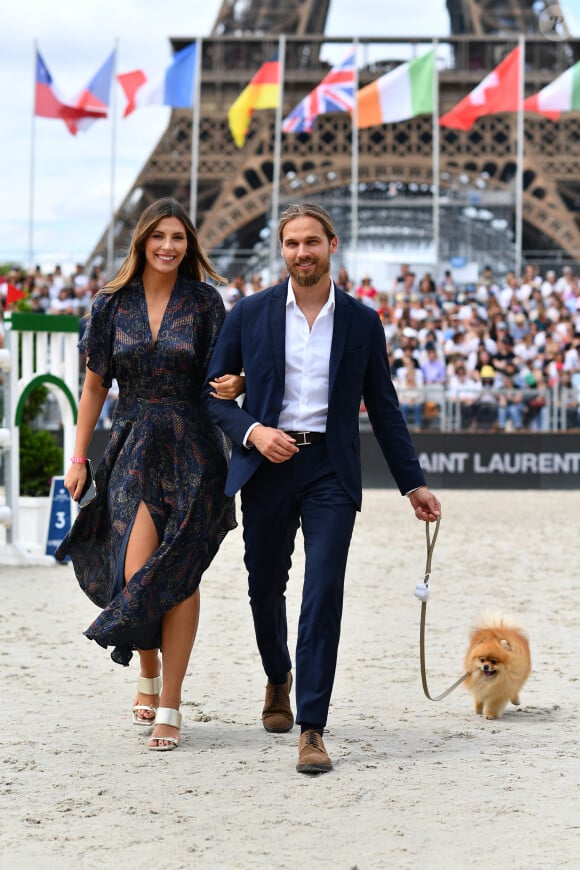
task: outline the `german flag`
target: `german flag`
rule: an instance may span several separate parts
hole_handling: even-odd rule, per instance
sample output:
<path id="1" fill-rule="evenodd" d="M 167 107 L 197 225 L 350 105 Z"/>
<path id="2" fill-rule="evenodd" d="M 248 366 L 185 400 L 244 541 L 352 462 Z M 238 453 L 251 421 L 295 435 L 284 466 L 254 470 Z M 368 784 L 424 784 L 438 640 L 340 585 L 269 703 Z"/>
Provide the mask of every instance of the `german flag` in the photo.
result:
<path id="1" fill-rule="evenodd" d="M 228 120 L 233 139 L 238 148 L 243 147 L 250 125 L 254 110 L 277 108 L 280 97 L 280 65 L 277 51 L 272 59 L 263 64 L 246 87 L 231 106 L 228 112 Z"/>

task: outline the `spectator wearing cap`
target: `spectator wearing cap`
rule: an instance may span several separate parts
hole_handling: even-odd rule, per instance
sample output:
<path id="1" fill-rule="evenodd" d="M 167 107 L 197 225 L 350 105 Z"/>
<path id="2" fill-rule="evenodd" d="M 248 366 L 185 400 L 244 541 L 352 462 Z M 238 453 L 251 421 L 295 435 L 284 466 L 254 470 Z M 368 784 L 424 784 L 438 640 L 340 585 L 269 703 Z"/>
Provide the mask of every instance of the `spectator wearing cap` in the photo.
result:
<path id="1" fill-rule="evenodd" d="M 497 349 L 495 353 L 492 357 L 492 363 L 495 370 L 499 372 L 504 372 L 507 363 L 514 363 L 515 359 L 515 354 L 513 348 L 513 341 L 507 333 L 504 335 L 498 335 L 497 344 Z"/>
<path id="2" fill-rule="evenodd" d="M 492 268 L 489 264 L 484 266 L 484 268 L 479 278 L 479 284 L 489 289 L 496 283 L 496 279 Z"/>
<path id="3" fill-rule="evenodd" d="M 498 408 L 499 404 L 496 389 L 496 374 L 492 365 L 484 365 L 479 372 L 481 387 L 481 391 L 475 404 L 474 413 L 474 421 L 477 429 L 490 429 L 494 427 L 498 420 Z"/>
<path id="4" fill-rule="evenodd" d="M 529 333 L 529 325 L 527 317 L 522 311 L 514 312 L 510 317 L 510 321 L 509 332 L 515 343 L 522 339 L 525 335 Z"/>
<path id="5" fill-rule="evenodd" d="M 490 329 L 490 336 L 494 339 L 496 343 L 506 338 L 509 338 L 508 326 L 505 320 L 501 319 L 492 323 Z"/>

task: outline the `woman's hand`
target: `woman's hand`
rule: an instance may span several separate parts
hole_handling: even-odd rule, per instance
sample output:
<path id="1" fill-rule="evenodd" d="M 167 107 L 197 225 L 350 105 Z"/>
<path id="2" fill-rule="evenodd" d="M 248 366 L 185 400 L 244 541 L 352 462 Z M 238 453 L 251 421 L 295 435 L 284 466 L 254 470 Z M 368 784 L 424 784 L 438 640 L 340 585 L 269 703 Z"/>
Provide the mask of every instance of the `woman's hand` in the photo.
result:
<path id="1" fill-rule="evenodd" d="M 209 383 L 215 390 L 210 395 L 215 398 L 226 400 L 234 400 L 240 395 L 245 392 L 245 377 L 242 375 L 235 375 L 227 374 L 217 378 Z"/>
<path id="2" fill-rule="evenodd" d="M 77 502 L 80 498 L 88 473 L 84 463 L 72 463 L 69 468 L 65 476 L 64 485 L 73 500 Z"/>

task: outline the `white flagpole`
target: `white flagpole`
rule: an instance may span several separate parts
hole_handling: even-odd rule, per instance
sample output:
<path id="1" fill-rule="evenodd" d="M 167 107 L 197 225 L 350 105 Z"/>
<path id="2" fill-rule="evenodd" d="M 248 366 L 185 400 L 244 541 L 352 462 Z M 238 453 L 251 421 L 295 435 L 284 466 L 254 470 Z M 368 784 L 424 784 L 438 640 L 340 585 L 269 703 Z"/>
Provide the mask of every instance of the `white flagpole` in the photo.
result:
<path id="1" fill-rule="evenodd" d="M 28 228 L 28 267 L 32 270 L 34 266 L 34 220 L 35 198 L 35 167 L 36 133 L 35 108 L 36 104 L 36 81 L 38 50 L 37 40 L 33 39 L 34 55 L 33 94 L 31 126 L 30 164 L 29 177 L 29 205 Z"/>
<path id="2" fill-rule="evenodd" d="M 113 67 L 112 72 L 110 102 L 111 126 L 111 156 L 110 179 L 110 218 L 107 237 L 106 274 L 107 279 L 111 279 L 114 274 L 115 216 L 115 196 L 116 174 L 117 139 L 117 99 L 116 78 L 117 60 L 119 40 L 118 37 L 115 41 Z"/>
<path id="3" fill-rule="evenodd" d="M 434 279 L 437 283 L 439 277 L 440 247 L 440 193 L 439 189 L 440 179 L 440 141 L 439 118 L 439 84 L 437 62 L 438 39 L 433 39 L 434 63 L 433 80 L 432 151 L 432 195 L 433 217 L 433 237 L 435 270 Z"/>
<path id="4" fill-rule="evenodd" d="M 197 214 L 198 186 L 199 162 L 199 142 L 201 107 L 201 79 L 202 57 L 202 40 L 199 36 L 196 40 L 196 53 L 194 79 L 193 87 L 192 114 L 192 153 L 190 187 L 190 218 L 196 226 Z"/>
<path id="5" fill-rule="evenodd" d="M 354 74 L 354 100 L 352 113 L 351 150 L 351 258 L 352 280 L 358 280 L 356 272 L 358 267 L 358 216 L 359 208 L 358 199 L 359 177 L 359 140 L 357 95 L 359 83 L 358 70 L 358 38 L 354 37 L 353 42 L 355 55 Z"/>
<path id="6" fill-rule="evenodd" d="M 518 40 L 520 51 L 519 64 L 517 118 L 516 125 L 516 167 L 515 228 L 515 275 L 519 279 L 522 273 L 523 222 L 523 174 L 524 152 L 524 114 L 523 110 L 524 88 L 525 48 L 525 37 L 520 33 Z"/>
<path id="7" fill-rule="evenodd" d="M 279 38 L 279 77 L 280 85 L 278 105 L 276 109 L 273 166 L 270 239 L 270 261 L 269 265 L 270 277 L 270 283 L 273 283 L 278 241 L 276 232 L 276 228 L 279 216 L 280 188 L 281 147 L 282 135 L 282 122 L 284 93 L 286 37 L 283 33 Z"/>

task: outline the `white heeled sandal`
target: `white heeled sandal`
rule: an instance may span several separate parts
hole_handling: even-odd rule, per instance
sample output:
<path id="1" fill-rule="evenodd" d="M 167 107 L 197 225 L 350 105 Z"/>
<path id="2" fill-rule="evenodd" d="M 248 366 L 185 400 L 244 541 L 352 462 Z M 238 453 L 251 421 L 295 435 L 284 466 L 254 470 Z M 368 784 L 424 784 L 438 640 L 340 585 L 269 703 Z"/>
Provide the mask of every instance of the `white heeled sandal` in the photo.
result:
<path id="1" fill-rule="evenodd" d="M 133 724 L 141 726 L 145 726 L 152 727 L 155 723 L 157 708 L 150 705 L 136 705 L 132 707 L 133 717 Z M 142 694 L 153 695 L 157 695 L 161 692 L 162 684 L 162 678 L 159 676 L 152 678 L 139 676 L 137 683 L 137 692 Z M 137 714 L 141 711 L 146 711 L 154 715 L 150 717 L 143 717 Z"/>
<path id="2" fill-rule="evenodd" d="M 156 714 L 155 725 L 167 725 L 180 730 L 182 721 L 182 715 L 179 711 L 172 708 L 158 707 Z M 179 744 L 179 739 L 168 736 L 152 736 L 149 741 L 148 748 L 153 751 L 169 751 L 175 749 Z M 163 741 L 166 745 L 160 745 L 158 741 Z M 156 745 L 152 745 L 151 741 L 157 741 Z"/>

